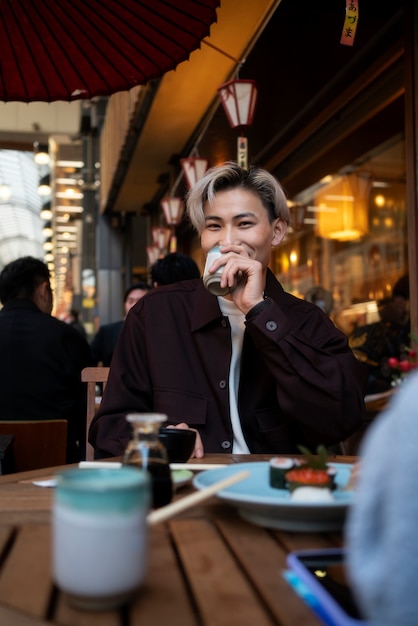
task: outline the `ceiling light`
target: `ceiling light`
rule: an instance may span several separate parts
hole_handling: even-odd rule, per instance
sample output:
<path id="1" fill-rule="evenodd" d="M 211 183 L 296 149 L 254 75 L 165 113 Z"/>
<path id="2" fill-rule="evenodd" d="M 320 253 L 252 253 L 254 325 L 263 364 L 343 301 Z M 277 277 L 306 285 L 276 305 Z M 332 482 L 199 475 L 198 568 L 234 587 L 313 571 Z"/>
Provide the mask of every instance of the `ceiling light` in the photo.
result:
<path id="1" fill-rule="evenodd" d="M 33 146 L 34 150 L 34 160 L 37 165 L 48 165 L 50 161 L 49 149 L 47 143 L 34 142 Z"/>
<path id="2" fill-rule="evenodd" d="M 84 209 L 83 208 L 82 206 L 74 205 L 58 205 L 54 208 L 59 212 L 64 212 L 69 213 L 67 212 L 76 213 L 82 213 Z"/>
<path id="3" fill-rule="evenodd" d="M 49 196 L 51 193 L 50 179 L 50 175 L 48 174 L 41 178 L 39 183 L 38 190 L 39 195 L 44 196 Z"/>
<path id="4" fill-rule="evenodd" d="M 46 202 L 42 207 L 40 213 L 40 218 L 45 221 L 49 221 L 52 219 L 53 215 L 51 208 L 51 202 Z"/>
<path id="5" fill-rule="evenodd" d="M 79 193 L 74 190 L 70 188 L 68 189 L 67 189 L 63 192 L 58 192 L 54 195 L 58 198 L 77 199 L 81 199 L 84 197 L 83 193 Z"/>
<path id="6" fill-rule="evenodd" d="M 6 184 L 2 183 L 0 185 L 0 200 L 6 202 L 9 200 L 12 194 L 12 190 L 10 186 Z"/>
<path id="7" fill-rule="evenodd" d="M 81 168 L 85 165 L 83 161 L 79 161 L 73 160 L 75 161 L 67 160 L 58 160 L 56 164 L 58 168 L 59 167 L 68 167 Z"/>
<path id="8" fill-rule="evenodd" d="M 42 230 L 42 232 L 43 236 L 47 238 L 52 237 L 53 233 L 52 224 L 51 222 L 47 222 Z"/>

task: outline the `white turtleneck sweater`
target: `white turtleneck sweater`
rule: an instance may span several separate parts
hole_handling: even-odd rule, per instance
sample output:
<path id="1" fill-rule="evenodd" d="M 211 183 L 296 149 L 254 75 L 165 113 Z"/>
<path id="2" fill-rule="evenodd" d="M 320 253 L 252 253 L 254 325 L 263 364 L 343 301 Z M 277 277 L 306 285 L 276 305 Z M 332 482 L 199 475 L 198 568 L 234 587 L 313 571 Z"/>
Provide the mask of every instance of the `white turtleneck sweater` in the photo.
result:
<path id="1" fill-rule="evenodd" d="M 242 430 L 238 409 L 238 394 L 240 374 L 240 367 L 242 350 L 245 327 L 245 315 L 235 306 L 233 302 L 222 297 L 218 297 L 219 306 L 223 315 L 228 317 L 231 328 L 232 354 L 231 358 L 229 378 L 230 417 L 232 425 L 234 439 L 232 452 L 235 454 L 247 454 L 250 452 L 245 440 Z"/>

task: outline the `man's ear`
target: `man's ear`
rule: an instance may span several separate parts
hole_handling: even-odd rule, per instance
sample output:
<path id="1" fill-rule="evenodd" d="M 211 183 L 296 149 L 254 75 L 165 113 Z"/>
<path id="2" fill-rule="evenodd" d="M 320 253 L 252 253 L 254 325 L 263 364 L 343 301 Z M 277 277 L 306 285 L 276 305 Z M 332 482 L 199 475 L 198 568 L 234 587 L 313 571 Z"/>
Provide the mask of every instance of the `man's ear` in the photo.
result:
<path id="1" fill-rule="evenodd" d="M 33 300 L 40 310 L 46 313 L 50 314 L 51 310 L 51 301 L 50 288 L 49 284 L 45 281 L 40 284 L 35 288 L 33 296 Z"/>
<path id="2" fill-rule="evenodd" d="M 285 221 L 281 218 L 277 218 L 273 223 L 273 232 L 272 247 L 277 247 L 281 243 L 287 232 L 287 225 Z"/>

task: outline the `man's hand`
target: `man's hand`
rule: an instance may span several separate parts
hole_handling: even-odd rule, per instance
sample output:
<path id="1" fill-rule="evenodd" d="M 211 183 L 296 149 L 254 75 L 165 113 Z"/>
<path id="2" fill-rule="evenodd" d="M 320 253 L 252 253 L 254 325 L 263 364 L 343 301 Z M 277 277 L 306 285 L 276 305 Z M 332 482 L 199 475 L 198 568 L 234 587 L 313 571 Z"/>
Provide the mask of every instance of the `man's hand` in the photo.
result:
<path id="1" fill-rule="evenodd" d="M 190 429 L 186 423 L 180 423 L 175 425 L 168 426 L 168 427 L 195 431 L 196 435 L 196 440 L 194 450 L 190 458 L 197 458 L 199 459 L 204 457 L 204 450 L 201 438 L 199 432 L 195 429 Z"/>
<path id="2" fill-rule="evenodd" d="M 245 314 L 258 303 L 263 301 L 263 295 L 265 287 L 266 274 L 266 270 L 261 262 L 255 259 L 251 258 L 246 250 L 243 246 L 233 245 L 222 246 L 222 255 L 214 261 L 213 266 L 215 272 L 219 267 L 223 267 L 220 285 L 223 287 L 236 285 L 230 295 L 235 305 Z"/>

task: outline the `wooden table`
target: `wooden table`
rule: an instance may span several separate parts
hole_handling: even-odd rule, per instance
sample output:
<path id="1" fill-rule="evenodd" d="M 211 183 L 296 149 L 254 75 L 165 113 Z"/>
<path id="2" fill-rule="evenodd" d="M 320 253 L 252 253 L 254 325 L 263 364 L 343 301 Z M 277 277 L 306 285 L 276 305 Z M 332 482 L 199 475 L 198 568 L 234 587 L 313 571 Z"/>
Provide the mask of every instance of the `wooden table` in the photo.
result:
<path id="1" fill-rule="evenodd" d="M 35 486 L 32 481 L 53 475 L 55 468 L 0 477 L 0 624 L 18 626 L 43 626 L 55 624 L 73 626 L 315 626 L 322 624 L 282 578 L 287 552 L 297 549 L 342 545 L 342 533 L 295 533 L 263 529 L 241 519 L 234 508 L 214 497 L 166 522 L 150 528 L 149 567 L 146 582 L 132 605 L 121 610 L 92 613 L 71 608 L 64 594 L 54 586 L 51 574 L 51 534 L 50 517 L 54 489 Z M 268 456 L 207 455 L 204 462 L 215 463 L 268 460 Z M 352 462 L 355 457 L 330 457 L 331 461 Z M 181 488 L 176 497 L 181 497 L 194 489 L 190 486 Z"/>

